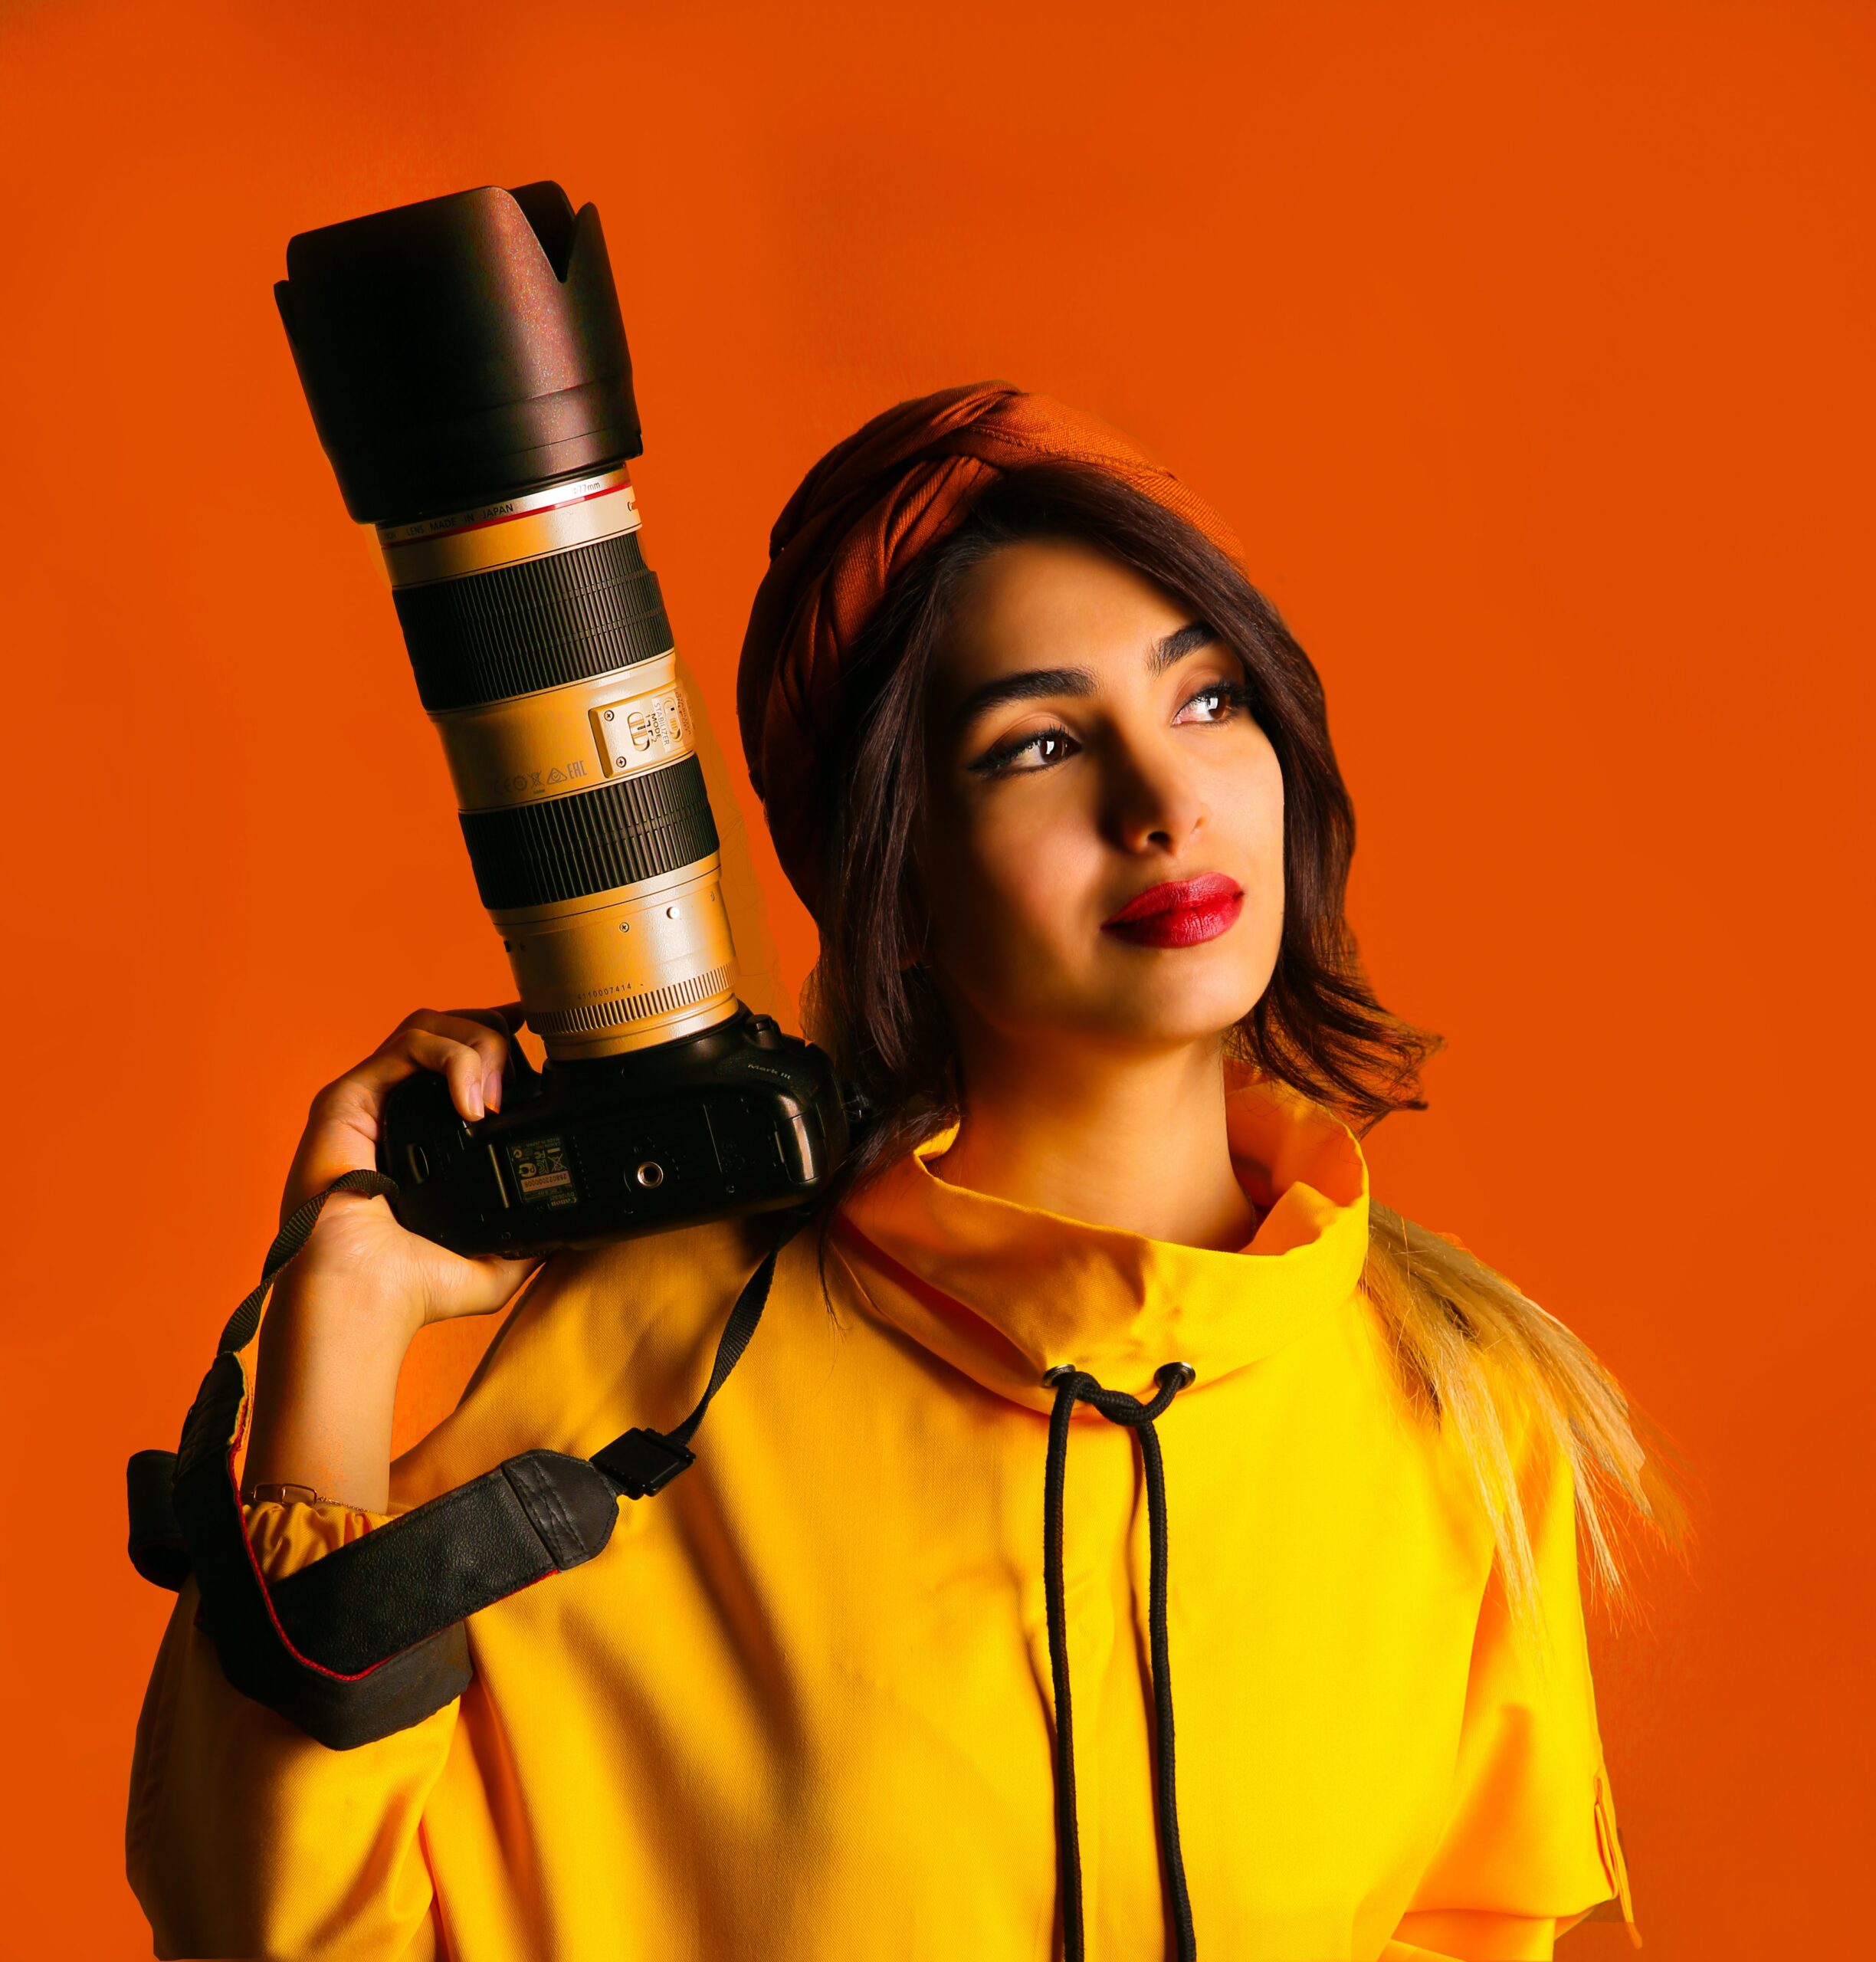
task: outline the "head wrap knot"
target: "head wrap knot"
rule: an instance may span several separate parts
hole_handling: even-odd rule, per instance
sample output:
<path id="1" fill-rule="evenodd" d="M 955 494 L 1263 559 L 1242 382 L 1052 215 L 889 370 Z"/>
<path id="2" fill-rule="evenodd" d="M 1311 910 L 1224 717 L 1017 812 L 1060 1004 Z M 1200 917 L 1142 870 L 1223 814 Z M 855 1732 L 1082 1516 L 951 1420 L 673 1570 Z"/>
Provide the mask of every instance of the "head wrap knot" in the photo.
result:
<path id="1" fill-rule="evenodd" d="M 986 382 L 944 390 L 887 409 L 828 452 L 802 481 L 771 531 L 769 568 L 756 592 L 738 668 L 737 711 L 746 760 L 785 873 L 811 911 L 818 914 L 820 858 L 827 804 L 823 772 L 841 727 L 843 687 L 854 648 L 894 577 L 962 523 L 977 497 L 1005 474 L 1043 463 L 1081 463 L 1120 479 L 1195 526 L 1235 559 L 1240 548 L 1227 527 L 1202 501 L 1098 418 L 1002 382 Z"/>

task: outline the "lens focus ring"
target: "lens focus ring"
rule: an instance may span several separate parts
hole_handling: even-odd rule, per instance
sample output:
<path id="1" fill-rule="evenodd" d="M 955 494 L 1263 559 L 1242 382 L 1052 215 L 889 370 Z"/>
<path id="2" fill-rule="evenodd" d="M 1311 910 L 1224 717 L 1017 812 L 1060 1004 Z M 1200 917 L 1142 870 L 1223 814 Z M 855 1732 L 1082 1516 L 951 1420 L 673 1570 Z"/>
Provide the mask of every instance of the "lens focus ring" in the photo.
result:
<path id="1" fill-rule="evenodd" d="M 635 664 L 669 651 L 674 641 L 654 573 L 647 569 L 635 533 L 628 533 L 477 575 L 397 589 L 393 595 L 423 705 L 432 712 L 469 707 L 550 688 Z"/>
<path id="2" fill-rule="evenodd" d="M 546 905 L 660 877 L 710 856 L 720 848 L 700 765 L 694 756 L 589 791 L 503 810 L 461 814 L 460 820 L 484 907 L 497 912 Z"/>

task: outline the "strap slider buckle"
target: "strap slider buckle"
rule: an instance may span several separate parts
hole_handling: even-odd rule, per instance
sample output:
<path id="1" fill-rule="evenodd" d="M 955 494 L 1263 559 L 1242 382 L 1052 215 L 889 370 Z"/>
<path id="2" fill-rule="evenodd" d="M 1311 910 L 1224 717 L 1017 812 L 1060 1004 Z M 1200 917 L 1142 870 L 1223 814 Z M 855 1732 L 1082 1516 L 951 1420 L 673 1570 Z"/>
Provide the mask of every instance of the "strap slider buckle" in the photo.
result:
<path id="1" fill-rule="evenodd" d="M 595 1454 L 591 1462 L 628 1497 L 635 1500 L 655 1494 L 696 1461 L 693 1452 L 661 1433 L 641 1427 L 629 1431 Z"/>

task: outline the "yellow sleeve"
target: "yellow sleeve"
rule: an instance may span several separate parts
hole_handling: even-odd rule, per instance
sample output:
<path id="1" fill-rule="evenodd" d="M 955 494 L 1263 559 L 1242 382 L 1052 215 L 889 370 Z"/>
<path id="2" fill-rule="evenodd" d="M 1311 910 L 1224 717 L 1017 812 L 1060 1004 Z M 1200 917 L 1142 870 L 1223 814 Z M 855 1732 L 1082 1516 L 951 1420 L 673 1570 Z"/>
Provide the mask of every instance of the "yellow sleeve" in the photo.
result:
<path id="1" fill-rule="evenodd" d="M 395 1515 L 375 1513 L 334 1503 L 304 1504 L 270 1502 L 244 1505 L 249 1540 L 264 1576 L 277 1582 L 314 1560 L 357 1539 Z"/>
<path id="2" fill-rule="evenodd" d="M 192 1580 L 181 1589 L 160 1647 L 136 1729 L 126 1835 L 127 1876 L 150 1922 L 156 1957 L 292 1957 L 297 1962 L 430 1962 L 436 1953 L 431 1881 L 418 1832 L 424 1806 L 448 1754 L 458 1707 L 454 1702 L 407 1731 L 349 1751 L 332 1751 L 226 1682 L 212 1642 L 195 1625 L 198 1592 Z M 268 1504 L 247 1508 L 250 1539 L 266 1577 L 274 1580 L 382 1524 L 387 1517 L 332 1505 Z"/>
<path id="3" fill-rule="evenodd" d="M 1568 1460 L 1552 1445 L 1522 1482 L 1544 1625 L 1540 1649 L 1514 1626 L 1495 1564 L 1478 1622 L 1451 1799 L 1441 1837 L 1382 1962 L 1455 1957 L 1458 1962 L 1551 1962 L 1556 1937 L 1606 1901 L 1609 1918 L 1619 1913 L 1634 1946 L 1641 1947 L 1597 1722 L 1579 1586 L 1574 1489 Z"/>

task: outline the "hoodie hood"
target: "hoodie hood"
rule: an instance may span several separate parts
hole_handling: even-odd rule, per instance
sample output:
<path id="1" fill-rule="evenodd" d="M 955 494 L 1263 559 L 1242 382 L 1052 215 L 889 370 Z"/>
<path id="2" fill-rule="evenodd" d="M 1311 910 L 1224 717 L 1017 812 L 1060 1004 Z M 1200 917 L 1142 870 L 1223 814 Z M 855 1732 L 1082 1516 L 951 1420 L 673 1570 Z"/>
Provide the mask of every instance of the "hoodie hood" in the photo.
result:
<path id="1" fill-rule="evenodd" d="M 1241 1065 L 1227 1063 L 1227 1129 L 1234 1170 L 1260 1218 L 1246 1247 L 1225 1252 L 1177 1245 L 1025 1206 L 946 1183 L 930 1166 L 957 1139 L 956 1123 L 882 1170 L 843 1206 L 834 1237 L 877 1313 L 986 1389 L 1038 1412 L 1053 1406 L 1045 1373 L 1070 1363 L 1116 1389 L 1150 1395 L 1156 1370 L 1172 1360 L 1191 1364 L 1199 1388 L 1274 1353 L 1350 1301 L 1366 1258 L 1369 1189 L 1367 1163 L 1353 1132 L 1326 1107 Z"/>

